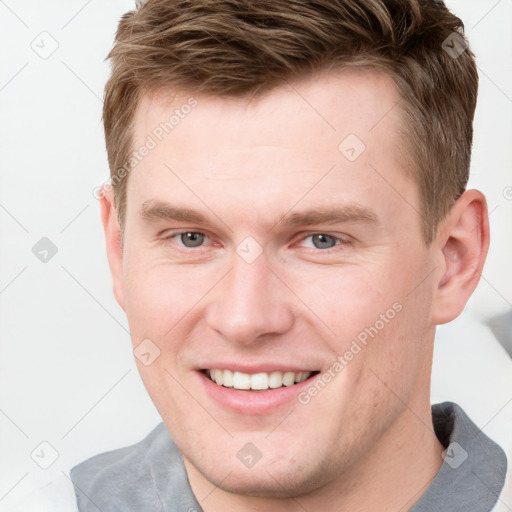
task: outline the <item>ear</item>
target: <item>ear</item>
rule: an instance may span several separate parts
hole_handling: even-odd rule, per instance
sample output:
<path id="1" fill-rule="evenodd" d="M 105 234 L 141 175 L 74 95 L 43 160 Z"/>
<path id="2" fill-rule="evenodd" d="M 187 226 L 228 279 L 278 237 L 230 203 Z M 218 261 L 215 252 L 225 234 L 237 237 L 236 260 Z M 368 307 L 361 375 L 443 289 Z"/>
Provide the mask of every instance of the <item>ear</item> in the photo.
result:
<path id="1" fill-rule="evenodd" d="M 490 237 L 487 206 L 486 200 L 482 193 L 476 190 L 470 190 L 464 192 L 456 202 L 443 222 L 434 243 L 442 266 L 444 271 L 434 295 L 433 310 L 433 323 L 437 325 L 448 322 L 456 318 L 461 313 L 479 281 L 489 246 Z"/>
<path id="2" fill-rule="evenodd" d="M 123 283 L 123 255 L 121 239 L 121 231 L 116 212 L 114 197 L 114 192 L 111 186 L 103 186 L 100 196 L 101 218 L 105 234 L 106 242 L 107 255 L 113 281 L 113 289 L 115 297 L 120 306 L 124 309 Z"/>

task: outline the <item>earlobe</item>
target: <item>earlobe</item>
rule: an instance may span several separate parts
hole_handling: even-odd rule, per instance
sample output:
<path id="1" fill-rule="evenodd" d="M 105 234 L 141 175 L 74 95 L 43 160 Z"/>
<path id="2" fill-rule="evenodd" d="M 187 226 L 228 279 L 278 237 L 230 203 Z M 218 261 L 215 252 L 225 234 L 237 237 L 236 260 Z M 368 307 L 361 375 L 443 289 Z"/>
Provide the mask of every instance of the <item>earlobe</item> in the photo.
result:
<path id="1" fill-rule="evenodd" d="M 442 225 L 435 242 L 444 270 L 435 293 L 433 305 L 433 323 L 437 325 L 449 322 L 457 317 L 463 310 L 466 304 L 477 285 L 483 268 L 489 245 L 489 229 L 487 207 L 485 197 L 478 190 L 470 190 L 463 193 L 452 208 Z"/>
<path id="2" fill-rule="evenodd" d="M 112 188 L 103 187 L 100 200 L 101 218 L 104 230 L 106 243 L 107 255 L 110 269 L 113 281 L 113 287 L 114 295 L 120 306 L 124 309 L 123 280 L 123 253 L 121 239 L 121 231 L 118 220 L 115 206 L 114 193 Z"/>

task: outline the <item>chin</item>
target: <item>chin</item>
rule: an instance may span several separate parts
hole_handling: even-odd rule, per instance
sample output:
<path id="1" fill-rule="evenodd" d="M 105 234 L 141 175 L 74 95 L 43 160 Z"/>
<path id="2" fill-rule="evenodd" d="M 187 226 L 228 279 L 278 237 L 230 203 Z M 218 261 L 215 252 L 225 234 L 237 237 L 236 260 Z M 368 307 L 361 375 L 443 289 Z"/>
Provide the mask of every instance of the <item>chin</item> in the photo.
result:
<path id="1" fill-rule="evenodd" d="M 217 468 L 213 471 L 204 472 L 199 468 L 205 478 L 214 485 L 229 493 L 248 497 L 278 499 L 288 499 L 309 494 L 321 488 L 328 483 L 325 476 L 329 474 L 327 464 L 318 464 L 316 468 L 307 464 L 303 465 L 286 460 L 283 464 L 274 463 L 264 465 L 261 460 L 254 468 L 246 468 L 236 464 L 230 467 L 224 466 L 221 470 Z"/>

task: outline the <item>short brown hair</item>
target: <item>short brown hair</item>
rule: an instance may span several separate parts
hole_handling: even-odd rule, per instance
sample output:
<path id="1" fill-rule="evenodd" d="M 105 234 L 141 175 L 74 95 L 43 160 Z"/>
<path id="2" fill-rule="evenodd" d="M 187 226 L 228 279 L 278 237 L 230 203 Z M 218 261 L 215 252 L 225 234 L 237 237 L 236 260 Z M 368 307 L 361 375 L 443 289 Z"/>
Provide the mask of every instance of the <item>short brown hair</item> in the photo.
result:
<path id="1" fill-rule="evenodd" d="M 442 1 L 430 0 L 200 0 L 149 0 L 137 2 L 136 9 L 122 16 L 111 53 L 112 73 L 106 85 L 103 116 L 108 156 L 118 218 L 123 227 L 126 208 L 127 161 L 132 150 L 132 129 L 135 112 L 142 95 L 152 90 L 169 89 L 236 97 L 262 93 L 286 81 L 328 70 L 352 66 L 361 66 L 385 70 L 394 80 L 402 97 L 401 106 L 410 164 L 419 188 L 424 239 L 428 245 L 434 238 L 438 225 L 464 190 L 468 180 L 473 130 L 472 126 L 478 87 L 478 77 L 473 56 L 464 37 L 462 22 L 447 9 Z"/>

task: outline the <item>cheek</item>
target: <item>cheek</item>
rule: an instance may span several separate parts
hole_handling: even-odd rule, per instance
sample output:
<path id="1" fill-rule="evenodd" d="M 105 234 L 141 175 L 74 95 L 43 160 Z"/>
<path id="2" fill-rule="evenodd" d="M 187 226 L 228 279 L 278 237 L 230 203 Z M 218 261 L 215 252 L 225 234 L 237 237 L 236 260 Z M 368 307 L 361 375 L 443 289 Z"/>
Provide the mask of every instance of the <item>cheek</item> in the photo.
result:
<path id="1" fill-rule="evenodd" d="M 389 402 L 401 401 L 406 403 L 418 380 L 431 372 L 429 367 L 424 366 L 431 358 L 429 353 L 432 345 L 433 328 L 430 322 L 431 299 L 427 282 L 422 286 L 417 287 L 418 283 L 416 279 L 405 280 L 400 289 L 396 287 L 390 287 L 390 293 L 386 295 L 390 300 L 390 307 L 378 320 L 374 320 L 372 325 L 364 330 L 368 335 L 366 367 L 374 382 L 373 386 L 376 391 L 380 388 Z"/>
<path id="2" fill-rule="evenodd" d="M 151 257 L 145 258 L 143 251 L 134 251 L 131 255 L 127 254 L 124 267 L 124 292 L 128 316 L 138 320 L 151 319 L 152 323 L 157 319 L 168 324 L 175 318 L 184 313 L 185 307 L 198 293 L 202 283 L 199 275 L 196 280 L 187 277 L 188 269 L 182 269 L 175 266 L 162 264 Z"/>
<path id="3" fill-rule="evenodd" d="M 383 374 L 398 382 L 402 379 L 409 382 L 413 379 L 418 366 L 429 329 L 431 300 L 428 278 L 419 286 L 429 265 L 420 258 L 407 258 L 407 261 L 384 256 L 379 263 L 372 266 L 349 266 L 334 268 L 315 275 L 314 279 L 300 278 L 295 280 L 297 295 L 314 315 L 307 312 L 307 317 L 319 328 L 334 357 L 341 356 L 346 360 L 351 372 L 360 373 L 364 367 L 373 369 L 377 375 Z"/>
<path id="4" fill-rule="evenodd" d="M 145 261 L 142 253 L 137 253 L 132 257 L 127 257 L 125 263 L 124 284 L 124 292 L 126 313 L 130 323 L 130 328 L 134 344 L 141 338 L 153 338 L 161 343 L 165 341 L 167 350 L 171 347 L 171 341 L 177 336 L 181 339 L 184 326 L 191 328 L 191 321 L 197 321 L 199 311 L 203 306 L 203 301 L 218 279 L 217 273 L 214 269 L 203 266 L 182 265 L 178 266 L 150 260 Z"/>
<path id="5" fill-rule="evenodd" d="M 359 265 L 347 265 L 323 269 L 316 269 L 307 276 L 305 272 L 293 276 L 289 273 L 286 279 L 295 284 L 294 291 L 302 303 L 305 315 L 320 327 L 323 325 L 326 336 L 333 340 L 334 348 L 344 349 L 347 341 L 352 339 L 379 320 L 379 316 L 387 311 L 397 299 L 397 295 L 385 277 L 387 273 L 382 269 L 369 269 Z"/>

